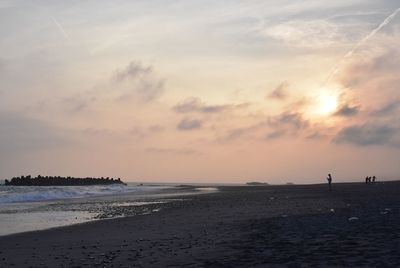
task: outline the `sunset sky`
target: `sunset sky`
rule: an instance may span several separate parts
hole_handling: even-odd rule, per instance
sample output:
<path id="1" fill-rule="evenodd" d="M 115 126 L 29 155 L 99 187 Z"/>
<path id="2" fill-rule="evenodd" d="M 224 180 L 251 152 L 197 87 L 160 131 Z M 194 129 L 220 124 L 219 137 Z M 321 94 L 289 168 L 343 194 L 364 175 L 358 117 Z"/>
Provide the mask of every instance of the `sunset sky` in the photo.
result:
<path id="1" fill-rule="evenodd" d="M 209 182 L 232 182 L 265 181 L 271 183 L 304 183 L 325 182 L 326 173 L 332 173 L 335 181 L 363 180 L 367 175 L 375 175 L 380 179 L 400 179 L 400 2 L 396 0 L 340 0 L 332 1 L 310 0 L 203 0 L 127 0 L 123 1 L 77 0 L 64 1 L 36 0 L 0 0 L 0 178 L 31 174 L 75 176 L 112 176 L 134 181 Z"/>

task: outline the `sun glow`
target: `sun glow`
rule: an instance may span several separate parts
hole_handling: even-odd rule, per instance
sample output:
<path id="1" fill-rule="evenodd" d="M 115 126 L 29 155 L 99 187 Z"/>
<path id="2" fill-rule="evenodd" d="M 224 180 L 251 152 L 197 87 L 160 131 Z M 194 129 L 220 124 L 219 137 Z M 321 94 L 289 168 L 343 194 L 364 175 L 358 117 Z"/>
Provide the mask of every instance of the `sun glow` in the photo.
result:
<path id="1" fill-rule="evenodd" d="M 337 110 L 339 101 L 339 95 L 337 90 L 333 89 L 326 88 L 322 88 L 317 91 L 316 97 L 315 95 L 313 99 L 314 100 L 310 108 L 310 113 L 314 115 L 315 116 L 325 116 L 329 115 L 333 113 Z"/>
<path id="2" fill-rule="evenodd" d="M 325 91 L 325 93 L 320 95 L 318 98 L 318 107 L 317 109 L 319 113 L 324 115 L 333 113 L 337 108 L 338 104 L 338 98 L 336 95 L 327 93 Z"/>

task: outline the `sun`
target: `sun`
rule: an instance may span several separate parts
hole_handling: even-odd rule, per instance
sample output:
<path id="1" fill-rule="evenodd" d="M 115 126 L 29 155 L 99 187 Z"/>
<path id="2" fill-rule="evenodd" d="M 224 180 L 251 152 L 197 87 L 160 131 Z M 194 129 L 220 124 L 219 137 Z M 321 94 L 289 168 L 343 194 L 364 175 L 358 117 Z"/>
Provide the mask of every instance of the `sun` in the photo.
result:
<path id="1" fill-rule="evenodd" d="M 338 107 L 338 96 L 332 92 L 321 92 L 321 93 L 317 98 L 317 112 L 322 115 L 327 115 L 332 113 L 336 111 Z"/>
<path id="2" fill-rule="evenodd" d="M 318 117 L 331 115 L 333 113 L 338 109 L 339 101 L 339 94 L 337 90 L 330 88 L 321 88 L 316 91 L 314 96 L 313 99 L 312 104 L 309 108 L 309 112 L 313 115 Z"/>

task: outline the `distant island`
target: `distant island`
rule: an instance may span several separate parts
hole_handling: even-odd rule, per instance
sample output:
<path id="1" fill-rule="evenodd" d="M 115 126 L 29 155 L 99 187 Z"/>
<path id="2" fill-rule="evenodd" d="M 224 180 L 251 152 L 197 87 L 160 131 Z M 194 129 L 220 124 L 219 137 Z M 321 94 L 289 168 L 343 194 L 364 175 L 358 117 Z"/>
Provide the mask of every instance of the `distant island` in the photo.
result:
<path id="1" fill-rule="evenodd" d="M 263 182 L 249 182 L 247 183 L 246 184 L 246 185 L 251 186 L 267 186 L 270 184 Z"/>
<path id="2" fill-rule="evenodd" d="M 5 185 L 8 186 L 77 186 L 98 185 L 102 185 L 121 184 L 126 185 L 120 178 L 116 179 L 107 177 L 95 178 L 91 177 L 81 178 L 68 177 L 54 176 L 42 176 L 40 175 L 36 177 L 32 177 L 29 175 L 27 176 L 15 177 L 10 180 L 5 179 Z"/>

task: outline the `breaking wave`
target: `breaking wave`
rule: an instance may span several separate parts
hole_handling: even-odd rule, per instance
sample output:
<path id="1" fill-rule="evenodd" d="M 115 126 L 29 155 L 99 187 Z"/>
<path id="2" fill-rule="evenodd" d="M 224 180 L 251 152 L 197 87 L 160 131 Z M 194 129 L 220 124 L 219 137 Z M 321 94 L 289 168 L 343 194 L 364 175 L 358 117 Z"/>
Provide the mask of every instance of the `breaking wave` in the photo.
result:
<path id="1" fill-rule="evenodd" d="M 97 185 L 95 186 L 0 186 L 0 203 L 6 203 L 29 202 L 62 199 L 78 198 L 96 196 L 110 195 L 119 194 L 157 190 L 164 187 L 120 185 Z"/>

